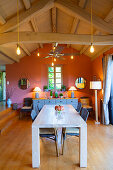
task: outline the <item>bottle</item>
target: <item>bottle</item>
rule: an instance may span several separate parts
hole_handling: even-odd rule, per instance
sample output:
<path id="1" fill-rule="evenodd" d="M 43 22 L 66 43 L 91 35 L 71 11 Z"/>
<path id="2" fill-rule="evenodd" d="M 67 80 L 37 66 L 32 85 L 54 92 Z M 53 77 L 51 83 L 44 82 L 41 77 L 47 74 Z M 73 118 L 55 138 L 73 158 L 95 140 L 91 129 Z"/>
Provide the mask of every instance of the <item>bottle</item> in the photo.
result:
<path id="1" fill-rule="evenodd" d="M 58 93 L 59 92 L 55 91 L 55 98 L 58 98 Z"/>

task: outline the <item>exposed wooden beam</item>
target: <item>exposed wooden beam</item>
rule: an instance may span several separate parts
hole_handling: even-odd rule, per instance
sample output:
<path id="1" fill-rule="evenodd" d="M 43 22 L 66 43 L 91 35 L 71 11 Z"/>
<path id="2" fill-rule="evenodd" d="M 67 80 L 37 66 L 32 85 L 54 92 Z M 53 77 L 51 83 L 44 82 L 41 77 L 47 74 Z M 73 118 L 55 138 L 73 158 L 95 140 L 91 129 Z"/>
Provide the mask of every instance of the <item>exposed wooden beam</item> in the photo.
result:
<path id="1" fill-rule="evenodd" d="M 36 22 L 36 19 L 33 17 L 31 20 L 31 22 L 34 32 L 39 32 L 39 29 Z M 37 48 L 41 47 L 42 48 L 43 48 L 43 44 L 37 44 Z"/>
<path id="2" fill-rule="evenodd" d="M 113 7 L 111 10 L 107 15 L 104 20 L 107 22 L 110 22 L 113 17 Z M 86 46 L 86 48 L 84 45 L 80 52 L 80 54 L 84 53 L 86 51 L 90 48 L 90 46 Z M 101 32 L 98 30 L 96 30 L 94 34 L 95 35 L 101 35 Z"/>
<path id="3" fill-rule="evenodd" d="M 14 54 L 6 47 L 0 46 L 0 52 L 3 54 L 5 54 L 3 55 L 14 62 L 19 62 L 19 60 L 16 55 L 16 51 L 15 53 L 15 57 Z"/>
<path id="4" fill-rule="evenodd" d="M 23 43 L 20 43 L 19 45 L 22 50 L 29 56 L 31 55 L 31 54 L 28 49 L 27 49 Z"/>
<path id="5" fill-rule="evenodd" d="M 110 12 L 108 14 L 105 19 L 106 22 L 110 23 L 110 22 L 113 18 L 113 7 Z"/>
<path id="6" fill-rule="evenodd" d="M 52 28 L 52 32 L 55 32 L 56 34 L 57 30 L 57 11 L 56 7 L 53 7 L 51 10 L 51 18 Z"/>
<path id="7" fill-rule="evenodd" d="M 43 48 L 43 44 L 41 42 L 40 44 L 40 48 Z"/>
<path id="8" fill-rule="evenodd" d="M 111 46 L 107 46 L 101 49 L 97 54 L 92 57 L 92 61 L 93 60 L 101 55 L 112 48 L 113 46 L 113 45 Z"/>
<path id="9" fill-rule="evenodd" d="M 86 51 L 88 50 L 89 46 L 90 45 L 84 45 L 80 51 L 80 54 L 82 54 Z"/>
<path id="10" fill-rule="evenodd" d="M 31 7 L 30 0 L 23 0 L 24 5 L 26 9 L 29 9 Z"/>
<path id="11" fill-rule="evenodd" d="M 31 22 L 33 29 L 35 32 L 39 32 L 39 31 L 35 18 L 33 18 L 35 17 L 31 18 Z"/>
<path id="12" fill-rule="evenodd" d="M 76 5 L 72 5 L 74 4 L 70 1 L 70 2 L 66 0 L 56 0 L 55 2 L 55 6 L 59 9 L 68 14 L 74 17 L 76 17 L 80 19 L 81 20 L 83 20 L 88 23 L 91 23 L 91 18 L 90 13 L 80 7 Z M 113 34 L 113 26 L 109 24 L 99 17 L 93 14 L 93 24 L 96 28 L 109 33 Z"/>
<path id="13" fill-rule="evenodd" d="M 20 22 L 19 23 L 21 24 L 25 22 L 30 20 L 33 16 L 42 14 L 43 13 L 47 11 L 53 7 L 54 5 L 53 0 L 39 0 L 39 1 L 35 3 L 35 4 L 31 6 L 31 8 L 25 11 L 21 12 L 19 16 L 20 16 L 20 20 L 19 20 Z M 14 16 L 14 17 L 8 20 L 4 25 L 0 27 L 0 33 L 11 31 L 17 27 L 17 16 Z"/>
<path id="14" fill-rule="evenodd" d="M 80 19 L 78 18 L 74 18 L 73 24 L 71 29 L 70 33 L 75 33 L 76 35 L 77 31 L 80 21 Z M 83 8 L 83 10 L 86 6 L 87 2 L 87 0 L 80 0 L 79 3 L 79 7 Z"/>
<path id="15" fill-rule="evenodd" d="M 53 33 L 48 33 L 30 32 L 20 32 L 20 42 L 23 43 L 50 43 L 57 42 L 63 44 L 75 44 L 90 45 L 90 43 L 91 35 L 85 35 L 71 34 Z M 96 45 L 113 45 L 113 35 L 94 35 L 93 38 L 94 39 L 93 44 Z M 17 32 L 11 32 L 7 33 L 1 34 L 0 39 L 0 45 L 12 43 L 17 43 Z"/>
<path id="16" fill-rule="evenodd" d="M 0 13 L 0 24 L 2 25 L 6 23 L 6 21 Z"/>

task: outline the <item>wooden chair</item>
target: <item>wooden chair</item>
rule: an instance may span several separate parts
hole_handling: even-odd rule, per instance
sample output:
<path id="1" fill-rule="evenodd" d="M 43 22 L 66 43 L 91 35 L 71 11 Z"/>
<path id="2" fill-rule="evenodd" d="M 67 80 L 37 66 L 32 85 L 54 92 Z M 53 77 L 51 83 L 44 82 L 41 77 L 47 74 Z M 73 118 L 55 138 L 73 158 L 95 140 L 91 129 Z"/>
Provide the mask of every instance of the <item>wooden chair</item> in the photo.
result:
<path id="1" fill-rule="evenodd" d="M 20 111 L 20 118 L 24 115 L 26 115 L 24 114 L 32 111 L 32 98 L 24 98 L 24 102 L 23 106 Z"/>
<path id="2" fill-rule="evenodd" d="M 71 128 L 63 128 L 62 131 L 62 154 L 64 150 L 64 142 L 66 138 L 66 135 L 75 136 L 79 137 L 79 128 L 73 127 Z M 89 113 L 87 109 L 83 108 L 82 107 L 80 114 L 81 116 L 84 120 L 86 122 L 88 118 Z"/>
<path id="3" fill-rule="evenodd" d="M 77 109 L 75 110 L 79 113 L 80 113 L 82 106 L 81 102 L 78 102 Z"/>
<path id="4" fill-rule="evenodd" d="M 83 108 L 86 108 L 89 112 L 93 110 L 93 107 L 91 106 L 89 97 L 81 97 L 80 100 L 81 103 Z"/>
<path id="5" fill-rule="evenodd" d="M 40 137 L 43 138 L 48 138 L 55 141 L 56 151 L 57 156 L 59 156 L 58 144 L 58 140 L 56 139 L 58 139 L 58 135 L 57 130 L 56 128 L 42 128 L 38 129 L 40 130 Z M 31 115 L 32 121 L 34 121 L 39 113 L 39 109 L 37 113 L 36 114 L 35 110 L 32 110 Z"/>

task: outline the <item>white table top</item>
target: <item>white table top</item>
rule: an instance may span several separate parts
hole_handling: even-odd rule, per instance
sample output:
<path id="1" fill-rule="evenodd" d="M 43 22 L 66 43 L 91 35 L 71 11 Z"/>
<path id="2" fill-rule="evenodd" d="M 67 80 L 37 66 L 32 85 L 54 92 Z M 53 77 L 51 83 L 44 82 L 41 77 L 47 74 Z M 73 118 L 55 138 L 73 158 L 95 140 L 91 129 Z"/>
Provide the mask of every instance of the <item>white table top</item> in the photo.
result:
<path id="1" fill-rule="evenodd" d="M 46 128 L 51 128 L 68 127 L 78 127 L 87 126 L 86 122 L 85 122 L 79 114 L 74 108 L 72 105 L 62 105 L 64 106 L 64 110 L 62 112 L 60 116 L 58 116 L 58 114 L 55 110 L 55 105 L 44 105 L 44 106 L 35 120 L 32 125 L 33 127 Z"/>

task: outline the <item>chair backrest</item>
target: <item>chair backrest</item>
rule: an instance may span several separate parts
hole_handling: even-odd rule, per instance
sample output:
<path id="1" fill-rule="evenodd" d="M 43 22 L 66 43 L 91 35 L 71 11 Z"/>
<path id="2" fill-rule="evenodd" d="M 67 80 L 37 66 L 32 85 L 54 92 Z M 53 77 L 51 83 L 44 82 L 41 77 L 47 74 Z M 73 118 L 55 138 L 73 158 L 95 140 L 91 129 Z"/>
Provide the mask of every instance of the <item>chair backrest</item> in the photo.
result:
<path id="1" fill-rule="evenodd" d="M 82 97 L 81 96 L 80 101 L 83 107 L 84 106 L 90 105 L 89 97 Z"/>
<path id="2" fill-rule="evenodd" d="M 32 110 L 31 115 L 32 121 L 34 121 L 37 116 L 37 114 L 35 110 Z"/>
<path id="3" fill-rule="evenodd" d="M 80 113 L 82 106 L 81 102 L 78 102 L 77 108 L 76 111 Z"/>
<path id="4" fill-rule="evenodd" d="M 24 98 L 24 106 L 31 106 L 32 104 L 32 98 Z"/>
<path id="5" fill-rule="evenodd" d="M 82 108 L 81 111 L 81 115 L 80 113 L 81 116 L 84 120 L 86 122 L 88 118 L 89 114 L 88 110 L 86 108 Z"/>

